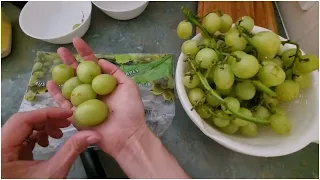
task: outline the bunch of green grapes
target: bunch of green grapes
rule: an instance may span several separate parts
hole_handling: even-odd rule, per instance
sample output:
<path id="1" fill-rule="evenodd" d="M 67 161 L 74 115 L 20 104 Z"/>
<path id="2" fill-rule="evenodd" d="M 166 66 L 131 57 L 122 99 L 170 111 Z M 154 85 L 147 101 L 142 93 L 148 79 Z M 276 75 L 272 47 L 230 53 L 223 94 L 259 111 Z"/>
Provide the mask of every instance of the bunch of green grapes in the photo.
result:
<path id="1" fill-rule="evenodd" d="M 179 24 L 177 30 L 178 36 L 182 39 L 188 39 L 181 45 L 181 52 L 187 56 L 186 61 L 189 65 L 190 71 L 186 72 L 181 81 L 188 90 L 187 94 L 191 104 L 200 117 L 214 127 L 225 133 L 231 134 L 238 133 L 247 137 L 253 137 L 258 135 L 260 124 L 271 128 L 275 133 L 283 135 L 288 134 L 291 129 L 291 123 L 285 110 L 280 107 L 281 102 L 288 102 L 293 100 L 298 97 L 301 88 L 308 88 L 310 84 L 312 75 L 312 71 L 318 70 L 319 64 L 319 60 L 317 56 L 310 54 L 302 55 L 298 44 L 289 40 L 285 41 L 281 41 L 278 35 L 270 31 L 264 31 L 254 34 L 252 32 L 254 25 L 254 21 L 251 17 L 247 16 L 242 17 L 235 22 L 234 27 L 232 27 L 233 21 L 229 15 L 220 12 L 216 13 L 212 12 L 201 18 L 195 15 L 189 10 L 182 7 L 182 12 L 186 19 Z M 192 25 L 196 26 L 201 30 L 202 38 L 201 42 L 194 40 L 188 40 L 192 34 Z M 280 46 L 287 43 L 294 44 L 296 48 L 286 50 L 280 54 Z"/>
<path id="2" fill-rule="evenodd" d="M 76 76 L 73 69 L 69 66 L 65 64 L 60 64 L 54 67 L 52 71 L 52 80 L 57 84 L 62 85 L 62 93 L 63 97 L 69 100 L 76 108 L 74 115 L 76 125 L 80 127 L 88 127 L 95 126 L 107 119 L 108 113 L 108 107 L 105 103 L 100 100 L 96 99 L 98 95 L 107 95 L 113 92 L 117 84 L 117 80 L 112 75 L 106 74 L 102 74 L 100 68 L 98 64 L 92 61 L 82 61 L 78 66 L 76 70 Z"/>

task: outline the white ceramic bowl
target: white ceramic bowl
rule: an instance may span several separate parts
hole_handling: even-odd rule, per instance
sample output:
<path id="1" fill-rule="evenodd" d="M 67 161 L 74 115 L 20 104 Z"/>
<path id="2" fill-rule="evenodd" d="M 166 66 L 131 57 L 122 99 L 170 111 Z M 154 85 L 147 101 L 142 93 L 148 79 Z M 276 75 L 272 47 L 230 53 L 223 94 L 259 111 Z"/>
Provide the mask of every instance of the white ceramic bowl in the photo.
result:
<path id="1" fill-rule="evenodd" d="M 93 1 L 94 6 L 95 5 L 106 14 L 111 17 L 118 20 L 129 20 L 134 18 L 140 15 L 146 8 L 148 4 L 148 1 Z"/>
<path id="2" fill-rule="evenodd" d="M 91 15 L 92 5 L 90 1 L 49 1 L 45 2 L 41 1 L 29 1 L 24 7 L 20 13 L 19 22 L 20 26 L 24 33 L 31 37 L 51 43 L 58 44 L 64 44 L 71 43 L 73 37 L 82 37 L 87 31 L 89 27 L 91 19 Z M 81 24 L 77 28 L 73 30 L 73 26 L 76 24 Z"/>
<path id="3" fill-rule="evenodd" d="M 182 78 L 184 74 L 188 69 L 188 64 L 183 61 L 186 57 L 183 53 L 181 53 L 178 60 L 175 77 L 176 77 L 176 88 L 178 95 L 183 107 L 191 119 L 202 132 L 206 135 L 220 144 L 228 148 L 241 153 L 256 156 L 269 157 L 286 155 L 298 151 L 314 141 L 318 143 L 319 139 L 319 75 L 318 71 L 313 72 L 313 82 L 310 88 L 305 90 L 301 90 L 300 96 L 294 101 L 283 105 L 287 111 L 292 124 L 292 130 L 289 136 L 281 136 L 271 132 L 270 128 L 260 128 L 258 136 L 253 138 L 246 138 L 239 135 L 227 135 L 212 127 L 200 118 L 196 111 L 191 111 L 192 106 L 187 96 L 187 92 L 182 82 Z M 262 31 L 271 31 L 261 27 L 255 26 L 252 33 L 256 33 Z M 295 48 L 295 45 L 288 44 L 281 47 L 281 51 L 290 48 Z M 193 39 L 194 40 L 200 41 L 202 38 L 201 34 L 197 34 Z M 285 40 L 285 39 L 279 36 L 281 40 Z"/>

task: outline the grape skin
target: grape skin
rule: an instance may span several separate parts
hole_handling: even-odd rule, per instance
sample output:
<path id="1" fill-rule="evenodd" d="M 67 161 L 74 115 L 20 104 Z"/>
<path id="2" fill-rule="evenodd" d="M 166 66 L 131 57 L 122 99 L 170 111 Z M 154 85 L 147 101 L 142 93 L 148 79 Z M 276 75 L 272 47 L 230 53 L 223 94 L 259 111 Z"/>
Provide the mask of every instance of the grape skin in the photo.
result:
<path id="1" fill-rule="evenodd" d="M 190 22 L 186 21 L 182 21 L 178 24 L 177 29 L 177 34 L 180 39 L 186 39 L 190 38 L 190 37 L 192 34 L 192 24 Z"/>

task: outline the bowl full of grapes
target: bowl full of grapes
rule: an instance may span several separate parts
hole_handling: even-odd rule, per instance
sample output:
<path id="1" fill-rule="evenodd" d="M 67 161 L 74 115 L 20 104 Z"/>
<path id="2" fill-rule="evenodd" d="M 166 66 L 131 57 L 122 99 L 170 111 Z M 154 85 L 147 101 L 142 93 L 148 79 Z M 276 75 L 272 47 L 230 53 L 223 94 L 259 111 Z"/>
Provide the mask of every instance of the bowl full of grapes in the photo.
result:
<path id="1" fill-rule="evenodd" d="M 181 11 L 185 18 L 177 25 L 177 36 L 184 41 L 181 46 L 181 53 L 178 60 L 175 77 L 177 93 L 184 109 L 190 118 L 203 133 L 220 144 L 235 151 L 249 155 L 267 157 L 286 155 L 298 151 L 312 142 L 318 142 L 319 138 L 319 76 L 318 72 L 319 66 L 319 59 L 316 55 L 304 53 L 297 42 L 286 39 L 267 29 L 255 25 L 253 18 L 247 15 L 235 20 L 221 11 L 209 13 L 203 17 L 199 17 L 183 7 Z M 198 28 L 201 33 L 192 38 L 193 27 Z"/>

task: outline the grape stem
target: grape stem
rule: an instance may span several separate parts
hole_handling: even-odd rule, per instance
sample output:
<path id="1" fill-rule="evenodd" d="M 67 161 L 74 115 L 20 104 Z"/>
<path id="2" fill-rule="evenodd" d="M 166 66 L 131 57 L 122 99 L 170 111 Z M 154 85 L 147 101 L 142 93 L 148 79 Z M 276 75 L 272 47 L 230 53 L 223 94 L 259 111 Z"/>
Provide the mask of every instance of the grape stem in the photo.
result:
<path id="1" fill-rule="evenodd" d="M 295 63 L 295 62 L 298 58 L 300 61 L 299 53 L 300 49 L 298 44 L 297 43 L 290 40 L 285 40 L 287 41 L 281 41 L 282 46 L 283 45 L 288 44 L 292 44 L 296 46 L 296 52 L 294 56 L 293 54 L 294 59 L 292 64 L 285 69 L 287 69 L 292 68 Z"/>
<path id="2" fill-rule="evenodd" d="M 205 37 L 211 37 L 211 36 L 205 28 L 201 25 L 197 19 L 197 16 L 192 13 L 191 10 L 187 9 L 185 9 L 182 5 L 181 10 L 186 19 L 193 24 L 199 28 L 200 28 Z"/>
<path id="3" fill-rule="evenodd" d="M 247 121 L 253 122 L 259 124 L 267 124 L 270 122 L 261 119 L 250 116 L 245 115 L 240 113 L 239 112 L 234 110 L 226 105 L 226 103 L 223 98 L 212 89 L 204 76 L 199 72 L 197 70 L 195 66 L 192 61 L 193 60 L 189 60 L 189 63 L 192 69 L 195 71 L 198 76 L 200 80 L 200 81 L 205 89 L 213 96 L 217 99 L 223 104 L 225 105 L 230 112 L 232 112 L 233 115 Z"/>
<path id="4" fill-rule="evenodd" d="M 252 83 L 259 89 L 263 92 L 267 94 L 272 97 L 276 97 L 277 95 L 276 93 L 266 86 L 261 82 L 256 80 L 253 80 Z"/>

